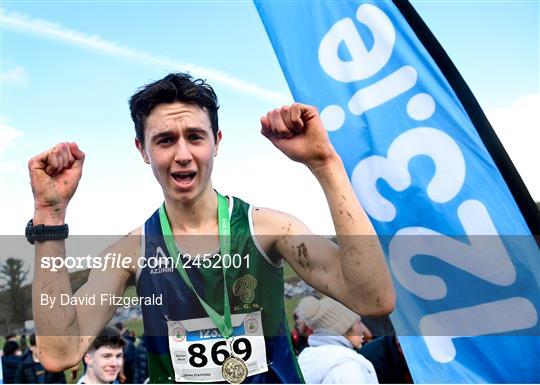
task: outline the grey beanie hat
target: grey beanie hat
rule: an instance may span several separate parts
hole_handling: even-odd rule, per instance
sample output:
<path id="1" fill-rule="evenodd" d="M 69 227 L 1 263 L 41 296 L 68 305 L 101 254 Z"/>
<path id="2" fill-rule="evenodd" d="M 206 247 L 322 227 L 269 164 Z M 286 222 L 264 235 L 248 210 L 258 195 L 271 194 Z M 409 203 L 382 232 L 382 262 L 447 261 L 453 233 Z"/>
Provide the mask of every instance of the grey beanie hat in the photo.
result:
<path id="1" fill-rule="evenodd" d="M 361 317 L 340 303 L 328 297 L 324 297 L 319 300 L 311 296 L 302 299 L 299 303 L 296 309 L 296 313 L 300 319 L 304 319 L 308 326 L 314 329 L 324 329 L 335 333 L 339 335 L 344 335 Z"/>

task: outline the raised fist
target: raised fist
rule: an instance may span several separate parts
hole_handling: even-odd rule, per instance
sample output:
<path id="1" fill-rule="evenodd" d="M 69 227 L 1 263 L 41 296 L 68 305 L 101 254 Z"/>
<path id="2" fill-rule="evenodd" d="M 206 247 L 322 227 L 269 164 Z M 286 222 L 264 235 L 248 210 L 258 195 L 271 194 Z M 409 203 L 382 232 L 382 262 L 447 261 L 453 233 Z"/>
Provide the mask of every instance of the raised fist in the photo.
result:
<path id="1" fill-rule="evenodd" d="M 60 143 L 31 159 L 28 164 L 36 212 L 42 210 L 50 210 L 64 216 L 68 204 L 75 192 L 82 174 L 82 169 L 85 155 L 78 147 L 76 143 L 66 143 Z"/>
<path id="2" fill-rule="evenodd" d="M 332 157 L 337 156 L 335 150 L 330 142 L 325 128 L 315 107 L 298 103 L 295 103 L 290 106 L 284 106 L 268 112 L 266 116 L 261 117 L 261 133 L 266 137 L 279 149 L 292 160 L 302 163 L 313 169 L 322 164 Z"/>

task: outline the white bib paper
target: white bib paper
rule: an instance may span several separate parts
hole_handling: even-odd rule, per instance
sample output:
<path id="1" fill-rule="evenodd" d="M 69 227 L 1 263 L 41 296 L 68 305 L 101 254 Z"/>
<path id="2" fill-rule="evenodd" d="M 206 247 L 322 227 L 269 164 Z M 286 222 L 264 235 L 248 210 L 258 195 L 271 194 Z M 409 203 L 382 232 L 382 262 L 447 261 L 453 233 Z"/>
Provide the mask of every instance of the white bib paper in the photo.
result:
<path id="1" fill-rule="evenodd" d="M 223 338 L 210 317 L 180 321 L 167 321 L 169 346 L 175 375 L 175 382 L 207 382 L 224 381 L 222 374 L 222 365 L 224 361 L 230 354 L 230 348 L 233 352 L 233 355 L 241 359 L 246 363 L 248 370 L 248 377 L 257 374 L 268 371 L 266 356 L 266 349 L 260 311 L 251 313 L 231 315 L 233 330 L 233 336 L 229 343 Z"/>

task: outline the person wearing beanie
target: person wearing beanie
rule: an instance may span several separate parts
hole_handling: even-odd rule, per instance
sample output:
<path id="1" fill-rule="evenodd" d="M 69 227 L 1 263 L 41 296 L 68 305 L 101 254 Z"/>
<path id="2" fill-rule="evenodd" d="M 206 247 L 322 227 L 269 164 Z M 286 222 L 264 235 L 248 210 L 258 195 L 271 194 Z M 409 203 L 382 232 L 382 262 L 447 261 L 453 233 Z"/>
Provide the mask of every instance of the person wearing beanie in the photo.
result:
<path id="1" fill-rule="evenodd" d="M 363 342 L 362 326 L 360 316 L 338 302 L 328 297 L 324 297 L 319 300 L 312 296 L 301 299 L 296 312 L 314 331 L 308 338 L 308 347 L 303 350 L 297 358 L 306 383 L 354 383 L 379 384 L 373 364 L 355 350 L 361 347 Z"/>

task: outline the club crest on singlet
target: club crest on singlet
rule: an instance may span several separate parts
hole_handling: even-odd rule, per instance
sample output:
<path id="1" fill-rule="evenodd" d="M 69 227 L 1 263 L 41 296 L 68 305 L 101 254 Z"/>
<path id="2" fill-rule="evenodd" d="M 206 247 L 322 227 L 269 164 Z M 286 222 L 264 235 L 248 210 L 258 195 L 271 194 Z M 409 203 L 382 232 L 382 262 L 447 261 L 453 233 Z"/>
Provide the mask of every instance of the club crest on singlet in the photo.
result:
<path id="1" fill-rule="evenodd" d="M 235 281 L 233 285 L 233 294 L 241 299 L 241 301 L 247 304 L 251 303 L 255 296 L 255 289 L 257 285 L 257 281 L 256 278 L 249 274 L 247 274 L 242 276 Z"/>

